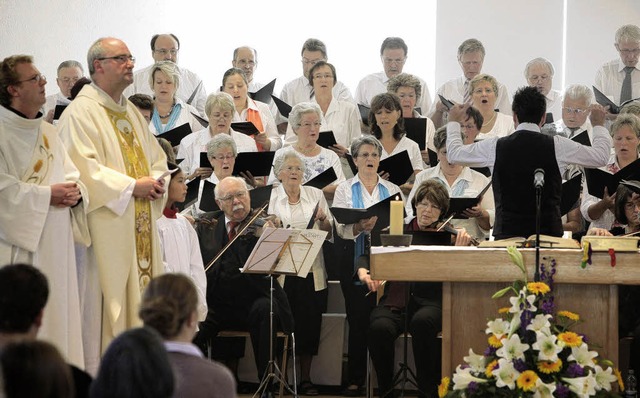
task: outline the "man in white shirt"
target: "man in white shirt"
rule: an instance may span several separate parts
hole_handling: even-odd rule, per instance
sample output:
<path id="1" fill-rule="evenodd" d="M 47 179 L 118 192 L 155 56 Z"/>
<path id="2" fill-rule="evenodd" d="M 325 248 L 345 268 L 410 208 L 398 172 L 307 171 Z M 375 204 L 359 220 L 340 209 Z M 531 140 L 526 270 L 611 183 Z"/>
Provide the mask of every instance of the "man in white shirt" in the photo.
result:
<path id="1" fill-rule="evenodd" d="M 593 91 L 587 86 L 578 84 L 574 84 L 567 88 L 562 101 L 561 114 L 561 119 L 556 121 L 548 127 L 553 129 L 552 133 L 563 135 L 568 138 L 572 138 L 584 131 L 587 131 L 590 143 L 593 139 L 593 128 L 588 118 L 593 97 Z M 547 132 L 547 126 L 545 126 L 542 131 Z"/>
<path id="2" fill-rule="evenodd" d="M 310 38 L 305 41 L 302 47 L 301 53 L 302 59 L 303 75 L 285 84 L 281 93 L 280 99 L 292 107 L 301 102 L 308 102 L 314 97 L 313 88 L 309 81 L 309 70 L 319 61 L 328 61 L 327 49 L 324 43 L 318 39 Z M 336 81 L 332 91 L 334 98 L 338 100 L 354 102 L 354 100 L 349 89 L 341 81 Z M 281 134 L 286 133 L 287 121 L 281 114 L 275 119 L 278 125 L 278 129 Z"/>
<path id="3" fill-rule="evenodd" d="M 380 51 L 380 55 L 383 66 L 383 71 L 365 76 L 359 83 L 356 89 L 356 102 L 369 107 L 373 97 L 378 94 L 387 92 L 387 86 L 389 79 L 403 72 L 403 68 L 407 58 L 408 52 L 408 47 L 402 38 L 398 37 L 387 37 L 382 43 Z M 418 77 L 422 87 L 421 102 L 416 105 L 420 107 L 420 114 L 425 115 L 431 107 L 432 98 L 427 85 L 425 81 Z"/>
<path id="4" fill-rule="evenodd" d="M 84 71 L 80 62 L 73 60 L 68 60 L 62 62 L 57 69 L 57 75 L 56 82 L 60 90 L 60 92 L 46 97 L 46 102 L 43 109 L 43 113 L 47 122 L 52 123 L 56 105 L 67 105 L 70 103 L 71 89 L 79 79 L 84 76 Z"/>
<path id="5" fill-rule="evenodd" d="M 195 107 L 201 116 L 205 116 L 204 108 L 206 100 L 206 91 L 202 79 L 195 73 L 186 68 L 179 67 L 180 79 L 180 84 L 176 93 L 177 97 L 187 103 Z M 157 34 L 152 37 L 151 44 L 152 56 L 155 62 L 167 60 L 171 61 L 177 64 L 178 53 L 180 49 L 180 43 L 177 37 L 173 34 Z M 126 97 L 138 93 L 150 95 L 154 95 L 149 84 L 149 77 L 153 64 L 147 67 L 134 73 L 134 83 L 126 89 L 124 93 Z"/>
<path id="6" fill-rule="evenodd" d="M 545 97 L 547 104 L 546 111 L 547 115 L 552 114 L 554 123 L 562 118 L 562 93 L 558 90 L 552 89 L 554 72 L 555 72 L 553 65 L 547 58 L 539 57 L 528 62 L 524 71 L 524 75 L 529 85 L 538 89 Z"/>
<path id="7" fill-rule="evenodd" d="M 255 93 L 266 85 L 265 84 L 254 80 L 254 74 L 258 64 L 257 50 L 248 46 L 243 46 L 235 49 L 233 55 L 232 66 L 240 69 L 244 72 L 248 82 L 248 89 L 249 93 Z M 278 116 L 278 110 L 273 100 L 270 98 L 264 102 L 268 105 L 274 119 Z"/>
<path id="8" fill-rule="evenodd" d="M 640 71 L 637 66 L 640 56 L 640 27 L 633 25 L 624 25 L 617 30 L 615 36 L 615 47 L 621 57 L 605 64 L 597 71 L 594 86 L 616 104 L 619 105 L 629 100 L 640 97 Z M 626 79 L 629 81 L 629 85 L 624 85 Z M 623 93 L 624 86 L 628 91 Z"/>
<path id="9" fill-rule="evenodd" d="M 485 49 L 482 43 L 476 39 L 472 38 L 464 41 L 458 48 L 458 61 L 464 75 L 448 81 L 438 88 L 436 93 L 443 96 L 447 100 L 460 104 L 471 101 L 470 96 L 465 96 L 468 92 L 469 82 L 476 76 L 482 72 L 482 68 L 485 55 Z M 445 124 L 447 119 L 446 113 L 446 108 L 437 95 L 428 116 L 434 123 L 435 127 L 438 128 Z M 496 101 L 496 106 L 499 111 L 511 116 L 511 102 L 509 92 L 506 86 L 502 83 L 498 83 L 498 97 Z"/>

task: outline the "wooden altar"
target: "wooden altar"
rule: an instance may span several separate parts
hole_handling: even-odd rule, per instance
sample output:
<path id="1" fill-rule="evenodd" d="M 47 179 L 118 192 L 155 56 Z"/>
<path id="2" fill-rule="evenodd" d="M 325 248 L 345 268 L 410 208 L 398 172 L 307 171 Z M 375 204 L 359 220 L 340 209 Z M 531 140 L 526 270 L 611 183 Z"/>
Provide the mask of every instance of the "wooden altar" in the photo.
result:
<path id="1" fill-rule="evenodd" d="M 512 263 L 505 249 L 497 248 L 416 246 L 405 248 L 372 247 L 370 273 L 374 279 L 400 281 L 443 281 L 442 370 L 442 376 L 450 376 L 472 347 L 476 354 L 482 354 L 487 346 L 486 324 L 488 320 L 498 317 L 498 308 L 509 306 L 508 297 L 496 300 L 490 298 L 495 292 L 522 278 L 522 274 L 518 267 Z M 639 252 L 625 253 L 616 253 L 616 265 L 612 268 L 609 253 L 592 253 L 592 264 L 581 267 L 582 251 L 574 249 L 540 249 L 540 261 L 548 266 L 553 258 L 556 262 L 556 272 L 554 276 L 554 293 L 556 310 L 567 310 L 578 313 L 584 322 L 571 329 L 577 332 L 586 334 L 590 347 L 617 364 L 618 354 L 618 284 L 640 284 L 640 256 Z M 528 279 L 532 282 L 535 266 L 535 249 L 520 249 L 528 272 Z"/>

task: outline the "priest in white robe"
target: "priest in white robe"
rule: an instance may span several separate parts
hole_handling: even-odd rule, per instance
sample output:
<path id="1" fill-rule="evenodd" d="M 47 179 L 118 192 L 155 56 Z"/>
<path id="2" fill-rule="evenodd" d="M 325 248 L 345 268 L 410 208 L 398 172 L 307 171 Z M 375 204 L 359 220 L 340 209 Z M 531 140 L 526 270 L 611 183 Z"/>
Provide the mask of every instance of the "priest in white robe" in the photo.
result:
<path id="1" fill-rule="evenodd" d="M 163 173 L 167 170 L 165 154 L 148 128 L 146 121 L 136 107 L 122 95 L 123 91 L 133 80 L 134 59 L 124 42 L 113 38 L 104 38 L 96 41 L 88 51 L 89 70 L 93 83 L 85 86 L 65 111 L 58 124 L 62 138 L 72 159 L 78 168 L 92 198 L 89 208 L 88 219 L 93 244 L 88 252 L 87 285 L 96 281 L 97 272 L 102 296 L 102 312 L 99 297 L 93 297 L 95 309 L 85 308 L 85 321 L 95 326 L 101 320 L 94 314 L 102 314 L 100 350 L 104 351 L 111 340 L 124 330 L 141 325 L 137 314 L 142 291 L 151 278 L 164 272 L 156 222 L 162 214 L 168 177 Z M 94 346 L 90 355 L 97 355 Z"/>
<path id="2" fill-rule="evenodd" d="M 50 288 L 50 298 L 42 321 L 40 337 L 54 344 L 72 365 L 84 368 L 78 283 L 74 250 L 74 235 L 85 244 L 90 243 L 84 210 L 90 200 L 79 178 L 78 171 L 68 156 L 55 128 L 50 124 L 43 121 L 43 115 L 39 111 L 45 102 L 45 88 L 46 80 L 35 67 L 30 56 L 19 55 L 5 58 L 0 65 L 0 150 L 0 207 L 3 211 L 0 215 L 0 266 L 17 263 L 33 264 L 46 275 Z"/>

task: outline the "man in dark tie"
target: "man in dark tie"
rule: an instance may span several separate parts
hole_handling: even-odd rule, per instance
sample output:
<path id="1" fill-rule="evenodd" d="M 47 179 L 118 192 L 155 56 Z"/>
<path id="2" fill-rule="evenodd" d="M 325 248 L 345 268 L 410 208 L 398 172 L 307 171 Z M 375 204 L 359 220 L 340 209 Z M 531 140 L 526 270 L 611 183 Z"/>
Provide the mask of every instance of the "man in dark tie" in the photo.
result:
<path id="1" fill-rule="evenodd" d="M 207 302 L 209 309 L 206 320 L 200 324 L 200 330 L 194 341 L 202 349 L 220 330 L 248 330 L 250 334 L 259 376 L 264 375 L 269 359 L 269 343 L 270 281 L 266 275 L 242 273 L 241 270 L 258 241 L 257 233 L 249 233 L 239 237 L 210 268 L 207 273 Z M 215 188 L 216 201 L 221 211 L 205 213 L 197 224 L 197 231 L 204 264 L 208 264 L 236 235 L 244 222 L 251 218 L 250 196 L 244 180 L 236 177 L 226 177 Z M 274 329 L 290 331 L 292 327 L 292 316 L 287 298 L 281 286 L 274 281 Z M 260 227 L 274 225 L 268 222 Z"/>
<path id="2" fill-rule="evenodd" d="M 640 97 L 640 70 L 636 67 L 640 58 L 640 27 L 633 25 L 624 25 L 617 30 L 615 36 L 615 47 L 618 52 L 620 57 L 605 64 L 597 71 L 594 86 L 600 91 L 612 100 L 615 104 L 620 105 L 629 100 Z"/>

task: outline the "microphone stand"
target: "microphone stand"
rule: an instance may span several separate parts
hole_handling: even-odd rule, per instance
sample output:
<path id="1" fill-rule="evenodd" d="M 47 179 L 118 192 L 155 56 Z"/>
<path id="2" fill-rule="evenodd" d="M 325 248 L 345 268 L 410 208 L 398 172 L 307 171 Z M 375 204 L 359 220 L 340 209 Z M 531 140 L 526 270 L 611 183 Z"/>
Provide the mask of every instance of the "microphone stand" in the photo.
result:
<path id="1" fill-rule="evenodd" d="M 540 279 L 540 222 L 541 204 L 541 200 L 542 186 L 536 186 L 536 233 L 535 250 L 536 248 L 535 264 L 534 281 L 539 283 Z"/>

